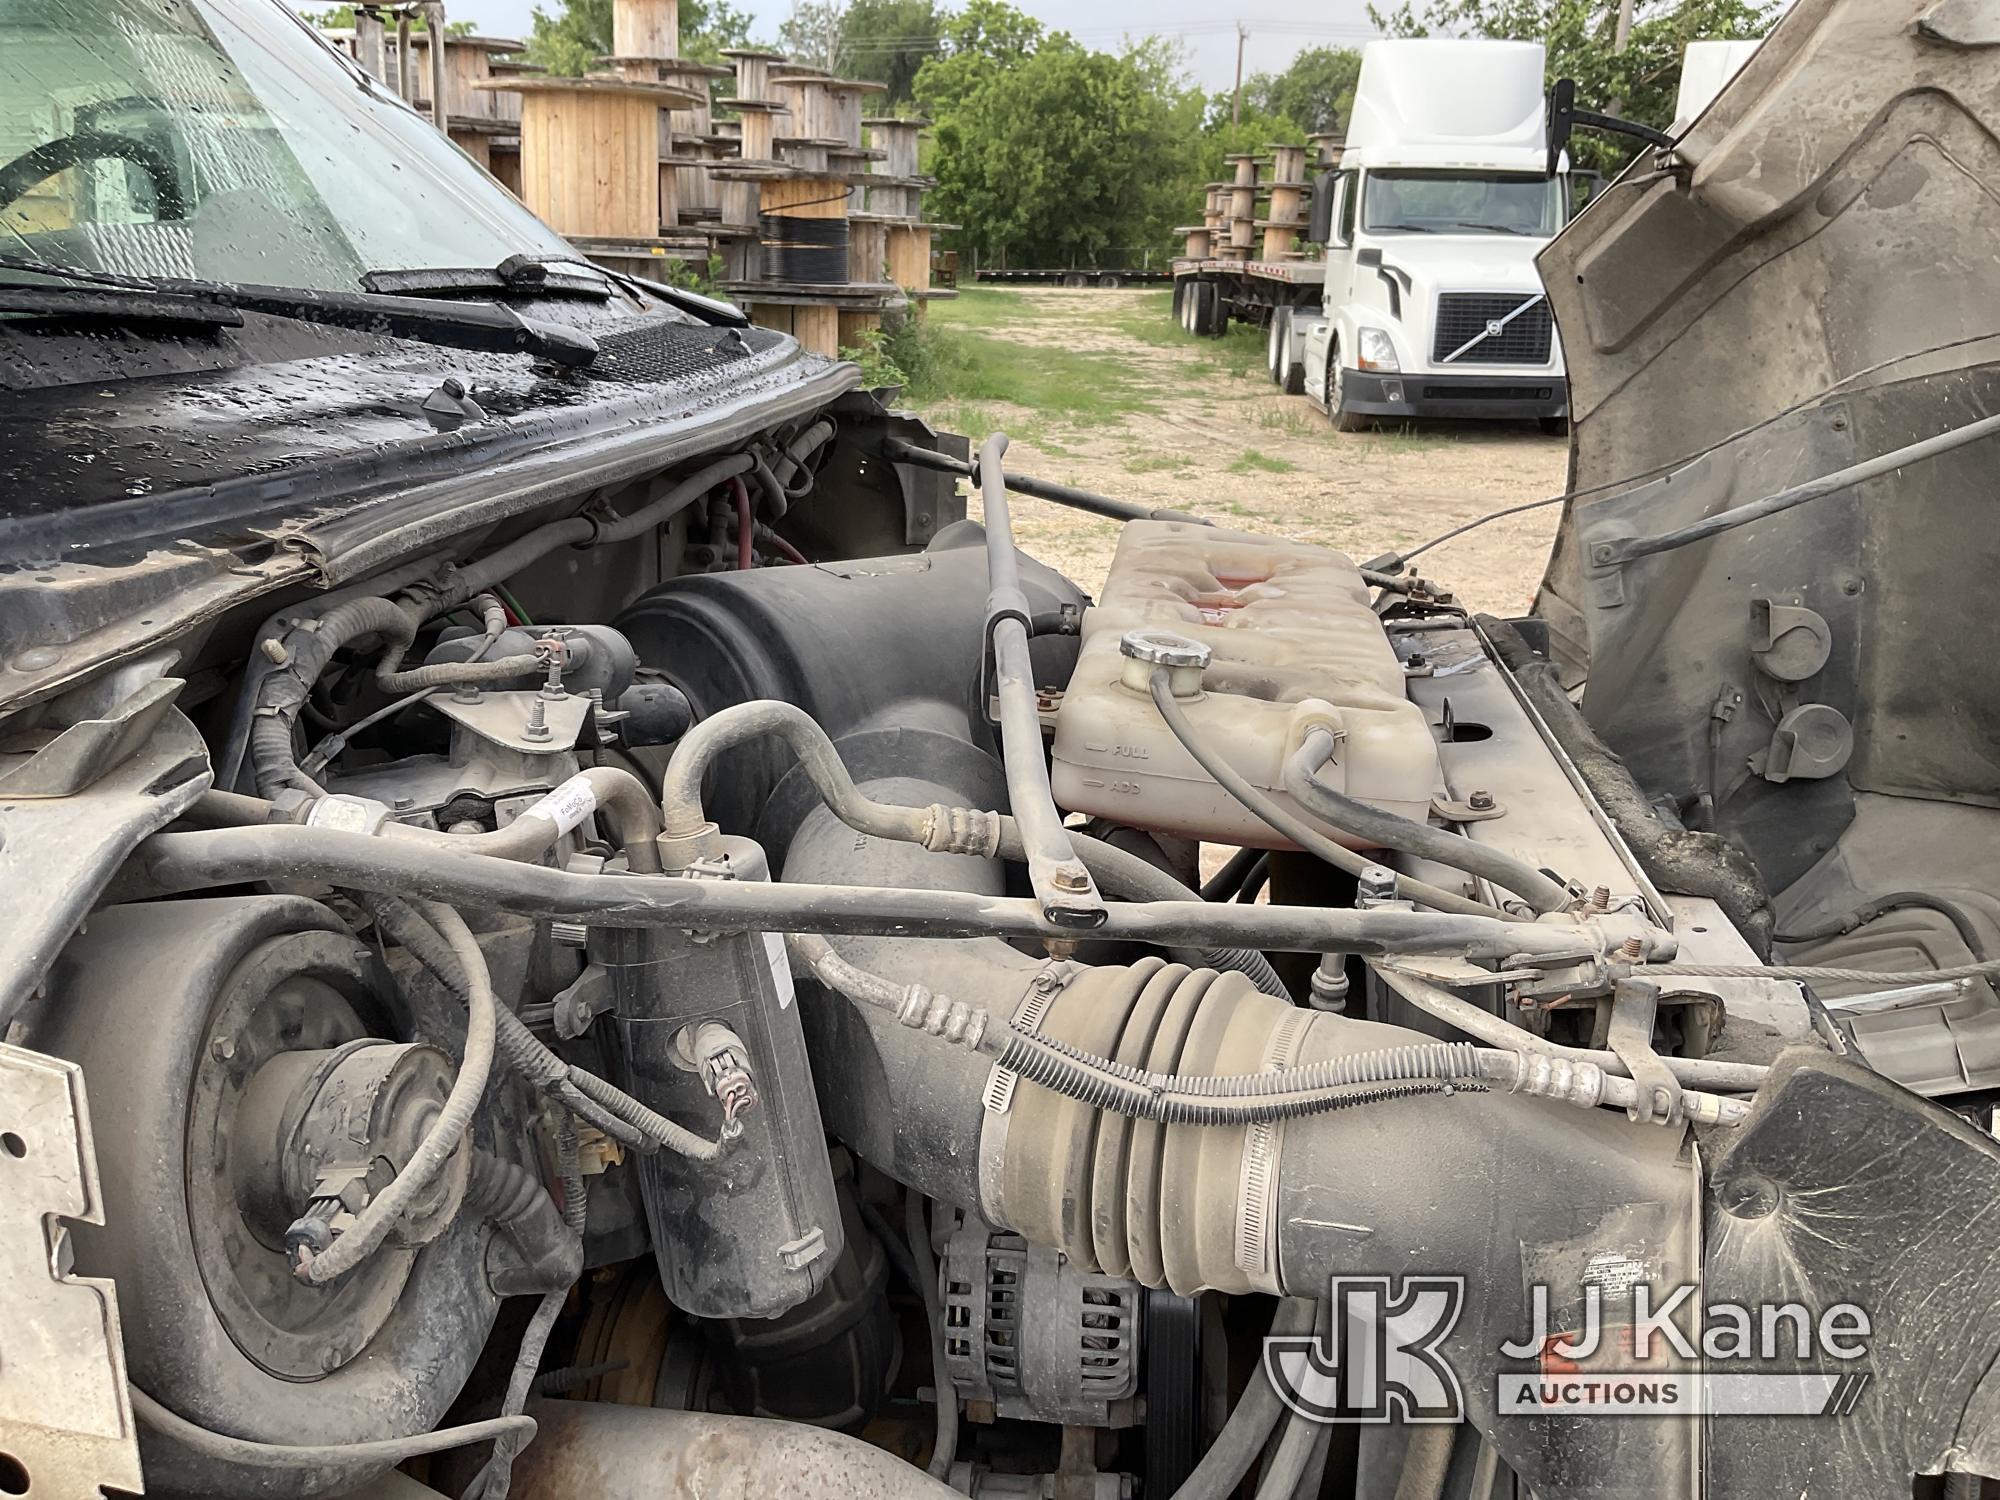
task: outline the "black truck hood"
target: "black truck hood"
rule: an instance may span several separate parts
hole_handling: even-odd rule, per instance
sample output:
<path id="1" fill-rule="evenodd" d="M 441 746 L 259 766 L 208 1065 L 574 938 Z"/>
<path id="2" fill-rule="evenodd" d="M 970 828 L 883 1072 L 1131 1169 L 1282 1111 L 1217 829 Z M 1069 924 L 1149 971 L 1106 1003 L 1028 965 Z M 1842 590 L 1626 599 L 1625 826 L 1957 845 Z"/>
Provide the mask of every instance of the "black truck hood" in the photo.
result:
<path id="1" fill-rule="evenodd" d="M 714 328 L 652 315 L 586 324 L 604 351 L 590 371 L 564 371 L 525 355 L 473 353 L 347 331 L 300 327 L 248 315 L 244 329 L 257 355 L 247 362 L 220 341 L 107 334 L 86 339 L 9 331 L 0 376 L 59 361 L 60 379 L 39 385 L 17 378 L 0 406 L 0 492 L 11 497 L 0 519 L 0 697 L 12 702 L 43 695 L 106 661 L 275 587 L 304 580 L 331 586 L 465 532 L 588 488 L 620 482 L 815 409 L 857 382 L 854 368 L 804 353 L 792 339 L 763 329 Z"/>

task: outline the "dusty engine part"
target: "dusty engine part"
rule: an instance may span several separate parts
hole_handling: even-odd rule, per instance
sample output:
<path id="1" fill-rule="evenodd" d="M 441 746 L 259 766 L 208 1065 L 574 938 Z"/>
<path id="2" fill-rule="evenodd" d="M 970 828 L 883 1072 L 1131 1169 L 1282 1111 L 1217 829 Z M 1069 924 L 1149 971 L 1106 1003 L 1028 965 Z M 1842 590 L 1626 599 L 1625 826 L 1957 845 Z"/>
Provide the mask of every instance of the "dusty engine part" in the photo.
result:
<path id="1" fill-rule="evenodd" d="M 1309 729 L 1324 727 L 1338 738 L 1342 790 L 1386 811 L 1426 819 L 1437 774 L 1435 745 L 1422 713 L 1403 693 L 1404 676 L 1352 561 L 1329 549 L 1184 523 L 1144 521 L 1125 526 L 1100 602 L 1084 615 L 1081 651 L 1057 716 L 1054 785 L 1058 803 L 1069 809 L 1176 834 L 1262 847 L 1283 847 L 1283 839 L 1209 777 L 1163 725 L 1147 693 L 1151 663 L 1122 651 L 1128 635 L 1145 642 L 1162 630 L 1206 648 L 1204 661 L 1168 661 L 1175 696 L 1197 728 L 1209 731 L 1241 774 L 1295 814 L 1281 769 Z"/>
<path id="2" fill-rule="evenodd" d="M 948 529 L 923 553 L 676 579 L 643 597 L 615 621 L 649 667 L 661 669 L 703 718 L 736 703 L 767 697 L 800 706 L 832 737 L 857 780 L 904 775 L 946 775 L 980 792 L 976 807 L 1001 806 L 1005 787 L 986 788 L 992 744 L 978 700 L 986 565 L 980 530 L 969 523 Z M 794 760 L 782 744 L 765 740 L 731 752 L 727 777 L 716 777 L 705 801 L 710 817 L 729 830 L 753 833 L 782 868 L 790 832 L 818 799 L 791 771 Z M 1082 595 L 1065 579 L 1024 555 L 1020 573 L 1033 610 L 1052 615 L 1081 606 Z M 1074 636 L 1038 635 L 1031 644 L 1040 682 L 1066 680 L 1077 649 Z"/>
<path id="3" fill-rule="evenodd" d="M 526 1500 L 711 1500 L 718 1495 L 743 1498 L 807 1493 L 900 1500 L 950 1500 L 959 1493 L 883 1450 L 836 1431 L 788 1422 L 583 1402 L 539 1401 L 528 1408 L 541 1427 L 536 1440 L 516 1459 L 513 1496 Z"/>
<path id="4" fill-rule="evenodd" d="M 598 1019 L 612 1045 L 614 1081 L 646 1105 L 672 1118 L 719 1120 L 725 1149 L 715 1161 L 698 1162 L 673 1151 L 642 1157 L 635 1163 L 668 1296 L 682 1310 L 708 1318 L 767 1318 L 797 1306 L 825 1286 L 844 1237 L 787 958 L 776 934 L 685 934 L 671 931 L 604 928 L 591 933 L 591 954 L 607 973 L 614 1014 Z M 698 873 L 717 879 L 768 879 L 762 850 L 749 840 L 731 838 L 724 859 Z"/>
<path id="5" fill-rule="evenodd" d="M 1062 1424 L 1124 1428 L 1137 1420 L 1142 1289 L 1130 1279 L 1088 1271 L 1054 1250 L 970 1219 L 949 1238 L 940 1267 L 947 1372 L 962 1399 L 986 1403 L 998 1416 Z"/>
<path id="6" fill-rule="evenodd" d="M 545 626 L 512 626 L 490 641 L 478 631 L 446 632 L 426 657 L 426 665 L 537 656 L 556 658 L 562 683 L 569 693 L 597 697 L 602 703 L 615 704 L 632 684 L 638 662 L 630 641 L 609 626 L 564 624 Z M 546 667 L 537 666 L 498 686 L 539 686 L 546 675 Z"/>
<path id="7" fill-rule="evenodd" d="M 879 1410 L 901 1356 L 900 1332 L 887 1298 L 889 1260 L 860 1213 L 849 1173 L 844 1169 L 835 1179 L 845 1240 L 822 1287 L 799 1305 L 773 1318 L 714 1320 L 703 1326 L 716 1380 L 732 1411 L 745 1416 L 785 1420 L 856 1432 Z"/>
<path id="8" fill-rule="evenodd" d="M 427 1243 L 386 1244 L 338 1284 L 310 1287 L 294 1276 L 284 1239 L 298 1189 L 288 1195 L 268 1083 L 296 1063 L 408 1032 L 373 957 L 324 906 L 295 896 L 261 896 L 117 907 L 96 914 L 87 933 L 66 949 L 53 977 L 48 1042 L 83 1066 L 107 1213 L 125 1232 L 81 1228 L 74 1238 L 78 1269 L 114 1278 L 120 1289 L 132 1380 L 176 1411 L 209 1427 L 281 1443 L 339 1443 L 436 1425 L 470 1370 L 498 1308 L 483 1271 L 484 1237 L 469 1215 L 431 1226 Z M 149 1489 L 226 1497 L 264 1492 L 258 1474 L 187 1456 L 148 1432 L 144 1445 Z M 333 1493 L 355 1482 L 351 1469 L 290 1474 L 291 1494 Z M 141 1025 L 122 1008 L 134 993 L 149 997 Z"/>

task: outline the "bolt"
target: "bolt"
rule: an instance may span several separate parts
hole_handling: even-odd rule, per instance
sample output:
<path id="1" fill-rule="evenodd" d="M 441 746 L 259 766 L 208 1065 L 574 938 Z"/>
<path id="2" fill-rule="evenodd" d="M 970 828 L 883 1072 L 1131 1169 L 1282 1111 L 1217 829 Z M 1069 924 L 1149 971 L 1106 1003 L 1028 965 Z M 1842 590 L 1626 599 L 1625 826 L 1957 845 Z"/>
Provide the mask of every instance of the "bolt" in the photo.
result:
<path id="1" fill-rule="evenodd" d="M 1863 589 L 1862 580 L 1850 578 L 1842 582 L 1841 589 L 1844 596 L 1852 597 L 1860 595 Z"/>
<path id="2" fill-rule="evenodd" d="M 1602 564 L 1607 564 L 1613 561 L 1615 555 L 1611 544 L 1596 544 L 1592 550 L 1593 561 Z"/>
<path id="3" fill-rule="evenodd" d="M 457 703 L 467 705 L 479 704 L 482 700 L 482 694 L 478 688 L 467 685 L 459 688 L 452 694 L 452 700 Z"/>
<path id="4" fill-rule="evenodd" d="M 523 731 L 523 737 L 531 741 L 545 741 L 551 738 L 551 732 L 545 720 L 545 699 L 538 694 L 531 702 L 528 719 Z"/>
<path id="5" fill-rule="evenodd" d="M 226 1062 L 232 1060 L 236 1052 L 235 1040 L 227 1036 L 218 1036 L 212 1042 L 210 1048 L 211 1054 L 217 1061 Z"/>
<path id="6" fill-rule="evenodd" d="M 281 641 L 274 637 L 267 637 L 260 642 L 260 650 L 269 661 L 276 665 L 283 666 L 290 660 L 290 653 Z"/>
<path id="7" fill-rule="evenodd" d="M 1846 418 L 1842 417 L 1835 417 L 1831 423 L 1832 429 L 1836 431 L 1842 431 L 1846 430 L 1848 424 Z"/>
<path id="8" fill-rule="evenodd" d="M 1597 911 L 1604 911 L 1609 908 L 1610 892 L 1608 886 L 1598 885 L 1592 890 L 1589 900 L 1590 909 Z"/>
<path id="9" fill-rule="evenodd" d="M 1630 961 L 1638 961 L 1643 957 L 1644 945 L 1641 938 L 1634 936 L 1626 939 L 1621 945 L 1619 952 L 1622 957 Z"/>
<path id="10" fill-rule="evenodd" d="M 1078 865 L 1063 865 L 1057 867 L 1052 874 L 1052 883 L 1059 889 L 1070 892 L 1083 892 L 1091 888 L 1088 873 Z"/>
<path id="11" fill-rule="evenodd" d="M 1481 789 L 1471 791 L 1467 803 L 1469 808 L 1475 811 L 1491 811 L 1495 805 L 1493 795 L 1488 791 Z"/>
<path id="12" fill-rule="evenodd" d="M 391 806 L 393 811 L 406 812 L 414 809 L 416 804 L 413 797 L 406 795 L 401 795 L 393 798 Z"/>

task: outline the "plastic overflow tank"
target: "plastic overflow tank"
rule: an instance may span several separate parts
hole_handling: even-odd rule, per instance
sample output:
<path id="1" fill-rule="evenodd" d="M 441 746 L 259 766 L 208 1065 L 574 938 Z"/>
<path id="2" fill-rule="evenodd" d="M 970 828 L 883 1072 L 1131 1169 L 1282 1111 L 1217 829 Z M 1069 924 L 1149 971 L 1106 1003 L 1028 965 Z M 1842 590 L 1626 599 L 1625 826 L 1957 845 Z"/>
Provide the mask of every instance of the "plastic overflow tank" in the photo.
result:
<path id="1" fill-rule="evenodd" d="M 1052 778 L 1056 801 L 1066 809 L 1190 838 L 1269 848 L 1292 846 L 1214 782 L 1181 746 L 1148 696 L 1148 667 L 1121 655 L 1120 640 L 1130 629 L 1165 630 L 1206 644 L 1213 655 L 1192 696 L 1176 695 L 1198 736 L 1251 782 L 1308 823 L 1340 837 L 1303 811 L 1282 787 L 1283 764 L 1313 728 L 1325 726 L 1337 737 L 1333 760 L 1318 773 L 1328 785 L 1382 809 L 1424 822 L 1438 775 L 1436 742 L 1421 710 L 1405 696 L 1403 671 L 1369 602 L 1368 590 L 1351 558 L 1328 548 L 1182 523 L 1146 521 L 1126 524 L 1100 602 L 1084 614 L 1078 663 L 1057 713 Z"/>

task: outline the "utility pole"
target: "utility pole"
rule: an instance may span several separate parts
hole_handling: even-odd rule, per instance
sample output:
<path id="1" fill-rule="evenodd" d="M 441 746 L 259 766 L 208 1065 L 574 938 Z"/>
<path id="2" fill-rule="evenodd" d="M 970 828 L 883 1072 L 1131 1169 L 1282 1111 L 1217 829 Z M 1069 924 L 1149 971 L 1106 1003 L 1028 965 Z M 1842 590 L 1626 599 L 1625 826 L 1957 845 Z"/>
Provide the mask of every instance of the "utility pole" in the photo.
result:
<path id="1" fill-rule="evenodd" d="M 1619 0 L 1614 36 L 1614 52 L 1621 53 L 1626 49 L 1634 19 L 1634 0 Z"/>
<path id="2" fill-rule="evenodd" d="M 1240 124 L 1242 81 L 1242 72 L 1244 45 L 1247 34 L 1244 24 L 1239 20 L 1236 27 L 1238 43 L 1232 109 L 1232 126 Z M 1632 0 L 1621 0 L 1628 11 Z"/>

